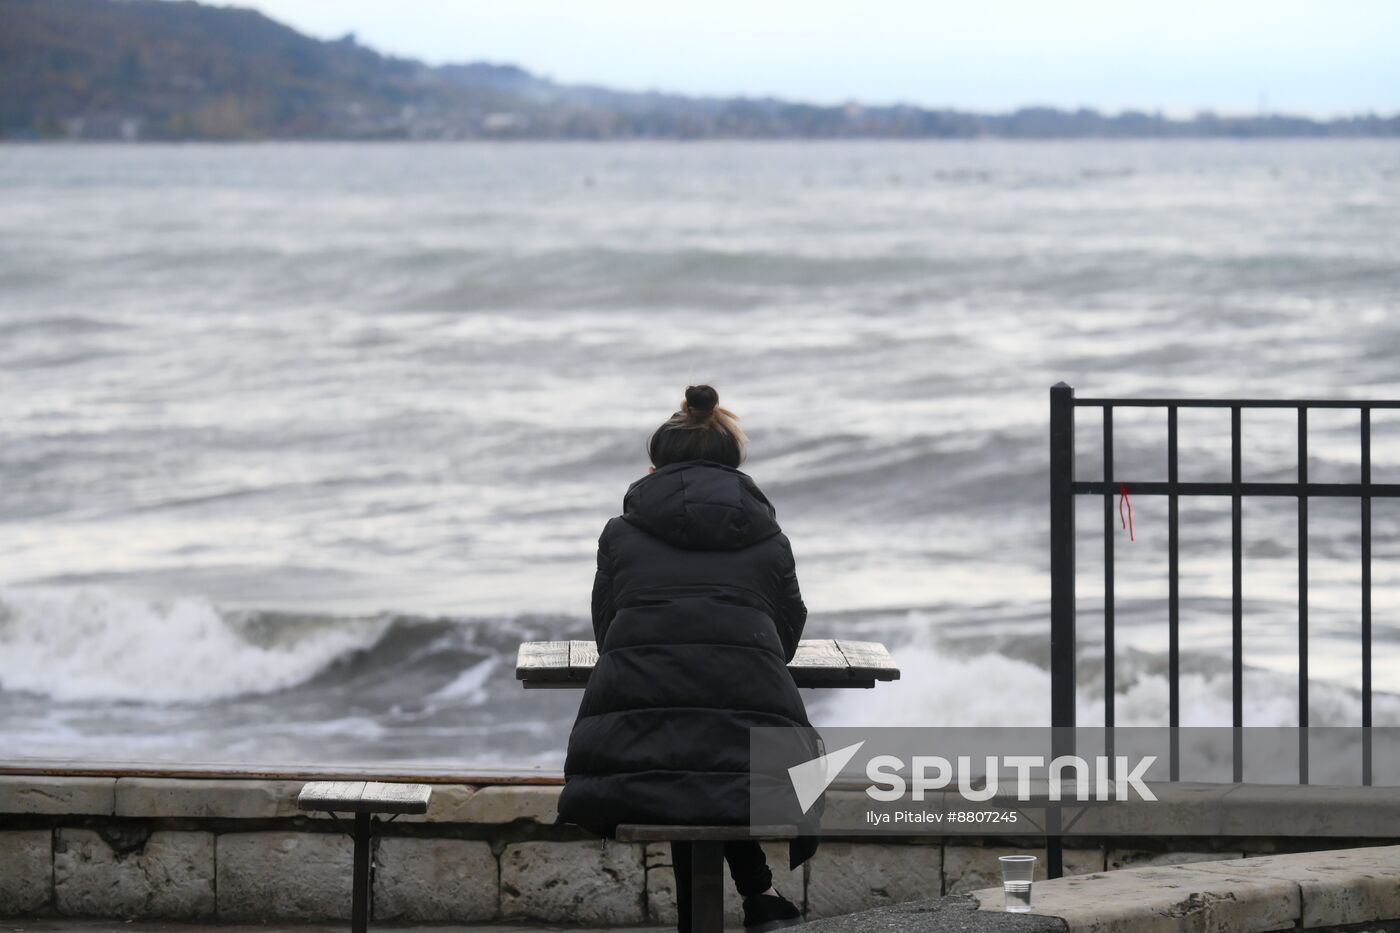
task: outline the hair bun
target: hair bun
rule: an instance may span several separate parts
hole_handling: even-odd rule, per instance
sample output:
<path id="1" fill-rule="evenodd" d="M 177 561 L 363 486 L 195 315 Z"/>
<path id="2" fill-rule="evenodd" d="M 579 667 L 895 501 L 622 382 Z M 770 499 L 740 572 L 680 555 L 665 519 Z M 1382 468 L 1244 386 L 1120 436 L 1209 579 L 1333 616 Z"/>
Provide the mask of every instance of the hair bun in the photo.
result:
<path id="1" fill-rule="evenodd" d="M 708 414 L 716 408 L 719 400 L 717 391 L 709 385 L 689 386 L 685 393 L 685 405 L 687 411 L 702 415 Z"/>

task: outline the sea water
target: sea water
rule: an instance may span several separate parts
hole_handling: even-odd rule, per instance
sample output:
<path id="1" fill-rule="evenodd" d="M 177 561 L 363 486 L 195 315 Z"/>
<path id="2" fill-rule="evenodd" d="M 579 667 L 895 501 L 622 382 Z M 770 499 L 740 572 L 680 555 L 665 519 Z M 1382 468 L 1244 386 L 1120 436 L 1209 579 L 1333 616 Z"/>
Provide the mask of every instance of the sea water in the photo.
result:
<path id="1" fill-rule="evenodd" d="M 808 695 L 815 722 L 974 725 L 1048 720 L 1047 387 L 1066 379 L 1083 395 L 1400 396 L 1400 145 L 1339 141 L 462 144 L 24 145 L 0 150 L 0 754 L 245 761 L 396 760 L 558 768 L 578 694 L 520 690 L 511 673 L 520 640 L 591 636 L 587 613 L 597 535 L 646 466 L 644 441 L 693 381 L 712 381 L 751 433 L 748 463 L 793 542 L 812 633 L 885 640 L 906 671 L 898 684 Z M 1296 716 L 1294 504 L 1249 499 L 1244 509 L 1246 723 L 1291 724 Z M 1229 502 L 1182 501 L 1183 724 L 1230 722 Z M 1312 722 L 1359 722 L 1359 518 L 1354 501 L 1312 502 Z M 1166 504 L 1134 496 L 1135 542 L 1116 527 L 1118 722 L 1162 723 L 1166 704 Z M 1079 517 L 1081 718 L 1099 722 L 1102 502 L 1083 500 Z M 1373 504 L 1377 689 L 1400 691 L 1397 585 L 1400 509 Z M 1165 479 L 1164 414 L 1122 410 L 1115 420 L 1115 478 Z M 1181 413 L 1182 480 L 1229 478 L 1229 412 Z M 1245 478 L 1288 481 L 1296 466 L 1290 413 L 1246 414 Z M 1312 413 L 1310 478 L 1354 482 L 1359 470 L 1356 413 Z M 1373 412 L 1374 480 L 1400 478 L 1400 421 Z M 1103 453 L 1088 409 L 1080 416 L 1080 477 L 1095 478 Z M 1376 724 L 1400 722 L 1394 695 L 1376 696 Z M 988 683 L 1014 690 L 1018 703 L 985 702 Z"/>

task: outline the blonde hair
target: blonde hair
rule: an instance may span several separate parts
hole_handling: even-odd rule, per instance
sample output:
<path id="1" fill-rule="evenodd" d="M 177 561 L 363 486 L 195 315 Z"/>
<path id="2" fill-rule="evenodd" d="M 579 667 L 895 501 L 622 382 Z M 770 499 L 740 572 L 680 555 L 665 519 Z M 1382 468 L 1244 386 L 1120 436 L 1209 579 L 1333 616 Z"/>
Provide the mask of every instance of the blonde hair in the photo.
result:
<path id="1" fill-rule="evenodd" d="M 709 385 L 688 386 L 679 409 L 653 433 L 648 445 L 648 452 L 654 466 L 660 467 L 672 462 L 699 459 L 715 461 L 736 468 L 747 458 L 747 438 L 739 424 L 739 418 L 733 411 L 719 406 L 718 392 Z"/>

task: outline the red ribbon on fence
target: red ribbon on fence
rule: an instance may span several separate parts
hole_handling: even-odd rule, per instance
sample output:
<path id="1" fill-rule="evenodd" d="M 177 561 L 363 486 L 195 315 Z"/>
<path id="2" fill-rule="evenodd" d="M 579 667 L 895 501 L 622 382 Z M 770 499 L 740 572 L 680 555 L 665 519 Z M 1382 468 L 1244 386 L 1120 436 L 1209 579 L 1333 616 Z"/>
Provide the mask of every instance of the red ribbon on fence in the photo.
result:
<path id="1" fill-rule="evenodd" d="M 1132 509 L 1130 500 L 1128 498 L 1125 483 L 1120 482 L 1120 500 L 1119 504 L 1120 520 L 1122 526 L 1129 530 L 1130 536 L 1130 541 L 1134 541 L 1132 518 Z M 1126 518 L 1124 518 L 1124 508 L 1126 504 Z"/>

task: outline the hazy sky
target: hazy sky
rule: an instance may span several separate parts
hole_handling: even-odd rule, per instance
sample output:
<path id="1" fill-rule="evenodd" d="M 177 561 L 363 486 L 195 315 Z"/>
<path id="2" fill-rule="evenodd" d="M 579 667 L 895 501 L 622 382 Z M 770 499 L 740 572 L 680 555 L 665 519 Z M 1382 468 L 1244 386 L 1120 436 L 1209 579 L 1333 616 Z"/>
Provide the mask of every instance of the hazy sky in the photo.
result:
<path id="1" fill-rule="evenodd" d="M 627 89 L 660 89 L 699 94 L 769 94 L 824 103 L 852 99 L 996 110 L 1037 103 L 1117 109 L 1131 107 L 1189 113 L 1199 108 L 1252 113 L 1260 108 L 1316 115 L 1362 111 L 1400 112 L 1400 0 L 944 0 L 847 0 L 438 0 L 242 0 L 291 25 L 325 39 L 354 30 L 365 45 L 434 62 L 481 60 L 516 63 L 561 81 L 597 83 Z"/>

